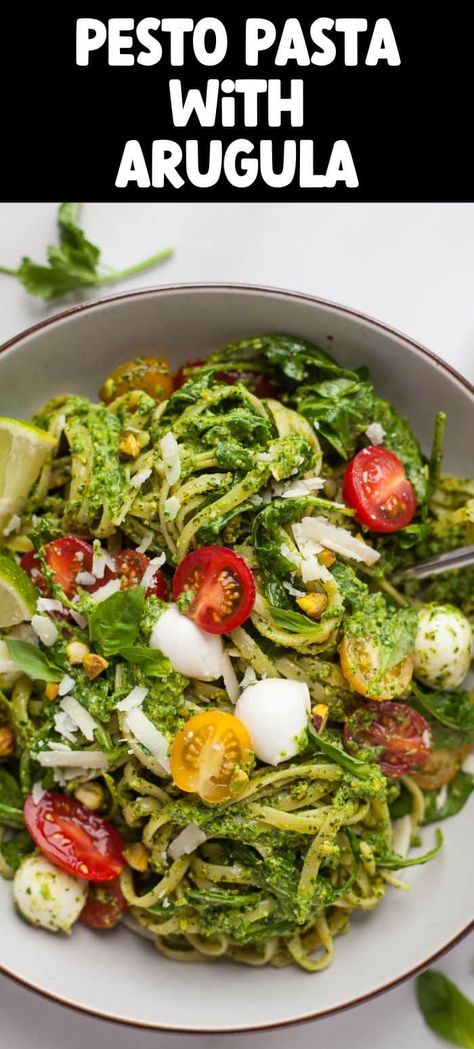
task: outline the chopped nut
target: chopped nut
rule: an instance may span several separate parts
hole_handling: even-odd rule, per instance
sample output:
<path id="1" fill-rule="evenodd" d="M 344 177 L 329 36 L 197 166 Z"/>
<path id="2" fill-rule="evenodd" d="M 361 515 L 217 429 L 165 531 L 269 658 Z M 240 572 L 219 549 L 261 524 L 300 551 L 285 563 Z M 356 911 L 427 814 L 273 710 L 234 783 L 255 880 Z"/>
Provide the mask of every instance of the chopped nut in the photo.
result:
<path id="1" fill-rule="evenodd" d="M 326 726 L 329 714 L 329 706 L 321 703 L 315 705 L 311 710 L 313 725 L 318 733 L 322 733 Z"/>
<path id="2" fill-rule="evenodd" d="M 305 594 L 303 597 L 297 598 L 297 604 L 310 618 L 319 618 L 326 608 L 328 603 L 328 600 L 325 594 L 317 592 Z"/>
<path id="3" fill-rule="evenodd" d="M 109 662 L 100 655 L 92 653 L 87 653 L 83 659 L 83 666 L 85 673 L 89 680 L 93 680 L 109 667 Z"/>
<path id="4" fill-rule="evenodd" d="M 120 442 L 118 449 L 122 455 L 135 459 L 137 458 L 141 451 L 141 445 L 134 433 L 127 433 Z"/>
<path id="5" fill-rule="evenodd" d="M 48 682 L 45 687 L 45 698 L 49 701 L 54 701 L 58 697 L 59 691 L 58 684 L 52 682 Z"/>
<path id="6" fill-rule="evenodd" d="M 5 757 L 14 753 L 15 747 L 15 737 L 13 731 L 8 726 L 0 727 L 0 757 Z"/>
<path id="7" fill-rule="evenodd" d="M 103 786 L 98 782 L 94 781 L 78 786 L 74 792 L 75 798 L 90 810 L 94 811 L 100 808 L 105 798 Z"/>
<path id="8" fill-rule="evenodd" d="M 334 552 L 328 549 L 324 549 L 318 556 L 319 563 L 326 567 L 330 567 L 334 564 L 336 560 L 336 556 Z"/>
<path id="9" fill-rule="evenodd" d="M 123 853 L 124 856 L 129 866 L 134 870 L 141 872 L 147 871 L 149 864 L 149 854 L 147 848 L 141 843 L 134 843 L 126 848 Z"/>
<path id="10" fill-rule="evenodd" d="M 82 642 L 75 640 L 67 644 L 66 652 L 67 657 L 71 665 L 79 665 L 83 663 L 85 656 L 89 654 L 90 651 L 88 646 Z"/>

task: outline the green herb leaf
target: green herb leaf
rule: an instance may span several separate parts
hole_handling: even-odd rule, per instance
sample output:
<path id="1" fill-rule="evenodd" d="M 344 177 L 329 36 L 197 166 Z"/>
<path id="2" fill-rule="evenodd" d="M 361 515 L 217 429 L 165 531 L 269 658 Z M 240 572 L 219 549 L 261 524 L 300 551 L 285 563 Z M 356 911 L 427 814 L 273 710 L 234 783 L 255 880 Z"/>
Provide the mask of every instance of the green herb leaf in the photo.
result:
<path id="1" fill-rule="evenodd" d="M 23 802 L 21 789 L 14 776 L 4 768 L 0 767 L 0 803 L 4 805 L 11 806 L 15 808 L 22 808 Z"/>
<path id="2" fill-rule="evenodd" d="M 319 735 L 310 721 L 307 726 L 310 740 L 318 749 L 344 768 L 359 778 L 366 779 L 370 778 L 373 774 L 375 767 L 349 754 L 335 743 L 330 741 L 323 735 Z"/>
<path id="3" fill-rule="evenodd" d="M 412 686 L 417 699 L 423 708 L 434 718 L 442 724 L 463 734 L 464 742 L 474 741 L 474 704 L 468 691 L 455 690 L 450 692 L 436 691 L 424 691 L 415 681 Z"/>
<path id="4" fill-rule="evenodd" d="M 273 618 L 278 626 L 291 632 L 303 634 L 310 633 L 319 630 L 319 623 L 302 614 L 294 612 L 290 610 L 269 605 L 269 610 Z"/>
<path id="5" fill-rule="evenodd" d="M 27 832 L 23 830 L 19 830 L 6 840 L 0 841 L 0 852 L 6 862 L 13 872 L 17 870 L 24 856 L 33 851 L 35 847 L 34 843 Z"/>
<path id="6" fill-rule="evenodd" d="M 51 662 L 46 655 L 35 645 L 25 642 L 9 638 L 5 638 L 5 642 L 10 656 L 13 661 L 19 668 L 22 672 L 34 680 L 39 680 L 51 682 L 59 682 L 64 675 L 64 670 Z"/>
<path id="7" fill-rule="evenodd" d="M 425 807 L 423 823 L 427 824 L 448 818 L 462 810 L 474 789 L 474 777 L 465 772 L 460 771 L 452 782 L 447 785 L 446 799 L 441 806 L 437 808 L 437 802 L 439 795 L 439 790 L 424 791 Z"/>
<path id="8" fill-rule="evenodd" d="M 152 677 L 166 677 L 172 673 L 172 666 L 168 658 L 163 655 L 159 650 L 149 648 L 145 646 L 134 645 L 121 648 L 120 652 L 120 656 L 128 662 L 141 668 L 145 675 Z"/>
<path id="9" fill-rule="evenodd" d="M 137 637 L 145 603 L 145 592 L 143 587 L 134 587 L 115 593 L 105 600 L 96 605 L 89 618 L 89 632 L 91 640 L 97 644 L 105 656 L 120 654 L 123 649 L 133 645 Z"/>
<path id="10" fill-rule="evenodd" d="M 474 1049 L 474 1004 L 441 972 L 434 970 L 428 970 L 418 977 L 416 983 L 416 991 L 418 1004 L 427 1025 L 441 1038 L 463 1049 Z"/>
<path id="11" fill-rule="evenodd" d="M 58 214 L 59 246 L 49 246 L 47 250 L 48 265 L 37 264 L 27 256 L 23 258 L 17 270 L 0 266 L 0 272 L 17 277 L 30 294 L 50 301 L 86 287 L 95 287 L 116 282 L 124 278 L 152 267 L 165 260 L 173 253 L 173 249 L 168 248 L 135 265 L 122 270 L 112 270 L 102 275 L 97 269 L 100 258 L 100 251 L 95 245 L 88 241 L 77 223 L 80 204 L 72 203 L 64 203 L 59 207 Z"/>
<path id="12" fill-rule="evenodd" d="M 378 867 L 388 869 L 396 870 L 412 866 L 422 865 L 434 858 L 441 849 L 443 842 L 443 836 L 441 830 L 437 827 L 436 834 L 436 844 L 434 848 L 421 856 L 409 859 L 387 851 L 381 858 L 376 860 Z"/>

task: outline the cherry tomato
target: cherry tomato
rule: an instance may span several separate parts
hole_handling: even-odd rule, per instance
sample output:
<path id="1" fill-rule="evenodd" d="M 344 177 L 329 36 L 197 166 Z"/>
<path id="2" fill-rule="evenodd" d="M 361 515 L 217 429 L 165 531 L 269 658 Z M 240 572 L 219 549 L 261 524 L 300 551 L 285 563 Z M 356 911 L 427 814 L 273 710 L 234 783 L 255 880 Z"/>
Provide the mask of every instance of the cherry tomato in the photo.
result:
<path id="1" fill-rule="evenodd" d="M 421 714 L 405 704 L 394 702 L 382 702 L 361 707 L 352 714 L 344 724 L 343 735 L 344 745 L 349 752 L 360 757 L 362 752 L 372 757 L 376 756 L 385 775 L 400 776 L 426 765 L 430 757 L 430 748 L 431 744 L 428 724 Z"/>
<path id="2" fill-rule="evenodd" d="M 228 371 L 216 371 L 213 378 L 230 386 L 240 381 L 260 398 L 274 397 L 277 392 L 276 388 L 265 374 L 250 369 L 246 370 L 229 369 Z M 194 377 L 192 369 L 201 367 L 209 363 L 202 359 L 195 359 L 184 364 L 175 375 L 174 384 L 174 390 L 180 389 L 189 379 Z"/>
<path id="3" fill-rule="evenodd" d="M 346 634 L 343 639 L 339 648 L 341 667 L 344 677 L 354 691 L 373 700 L 381 701 L 393 699 L 402 695 L 406 690 L 412 678 L 414 666 L 414 656 L 410 654 L 393 666 L 380 678 L 379 673 L 379 649 L 375 640 L 368 637 L 353 637 Z"/>
<path id="4" fill-rule="evenodd" d="M 91 928 L 100 929 L 111 928 L 117 924 L 122 914 L 127 908 L 127 902 L 120 888 L 120 880 L 116 879 L 102 884 L 91 883 L 86 902 L 80 916 L 80 921 Z"/>
<path id="5" fill-rule="evenodd" d="M 77 592 L 79 585 L 76 580 L 77 575 L 82 572 L 91 572 L 93 556 L 92 547 L 85 541 L 72 536 L 58 538 L 44 546 L 46 565 L 53 571 L 55 582 L 61 586 L 67 598 L 72 598 Z M 21 566 L 29 575 L 32 581 L 43 595 L 51 595 L 48 583 L 43 574 L 40 561 L 34 552 L 29 552 L 21 559 Z"/>
<path id="6" fill-rule="evenodd" d="M 464 759 L 470 751 L 470 745 L 461 749 L 449 750 L 445 748 L 438 748 L 431 753 L 428 761 L 421 772 L 414 773 L 413 778 L 417 785 L 423 790 L 437 789 L 452 782 L 458 773 Z"/>
<path id="7" fill-rule="evenodd" d="M 113 557 L 114 568 L 107 566 L 103 577 L 89 588 L 93 592 L 97 590 L 113 579 L 120 578 L 121 588 L 123 590 L 140 585 L 144 574 L 150 562 L 146 555 L 130 548 L 119 551 Z M 168 596 L 168 584 L 161 571 L 157 571 L 151 584 L 146 591 L 146 596 L 156 596 L 165 600 Z"/>
<path id="8" fill-rule="evenodd" d="M 102 386 L 99 394 L 102 400 L 107 404 L 116 398 L 134 390 L 145 392 L 159 403 L 168 398 L 173 390 L 173 380 L 170 367 L 166 359 L 154 356 L 147 356 L 134 359 L 119 366 L 107 377 Z"/>
<path id="9" fill-rule="evenodd" d="M 358 521 L 365 525 L 372 531 L 384 533 L 394 532 L 406 527 L 411 521 L 417 509 L 417 499 L 413 487 L 407 478 L 402 464 L 396 455 L 385 448 L 370 446 L 360 451 L 349 464 L 346 470 L 343 485 L 343 496 L 346 504 L 354 510 Z"/>
<path id="10" fill-rule="evenodd" d="M 30 794 L 25 801 L 24 814 L 26 827 L 32 839 L 51 862 L 72 874 L 94 882 L 109 881 L 117 877 L 126 864 L 122 854 L 125 844 L 121 837 L 107 821 L 71 797 L 53 792 L 45 792 L 37 804 Z"/>
<path id="11" fill-rule="evenodd" d="M 179 565 L 174 577 L 173 586 L 173 596 L 175 600 L 182 594 L 188 595 L 189 604 L 181 610 L 196 622 L 200 628 L 212 634 L 221 634 L 232 631 L 248 617 L 254 605 L 256 593 L 254 575 L 244 559 L 226 547 L 215 545 L 201 548 L 187 555 Z"/>
<path id="12" fill-rule="evenodd" d="M 176 735 L 171 748 L 171 770 L 174 783 L 183 791 L 197 794 L 208 803 L 222 802 L 239 793 L 248 781 L 247 769 L 251 759 L 251 740 L 245 725 L 234 715 L 215 710 L 208 710 L 192 717 Z"/>

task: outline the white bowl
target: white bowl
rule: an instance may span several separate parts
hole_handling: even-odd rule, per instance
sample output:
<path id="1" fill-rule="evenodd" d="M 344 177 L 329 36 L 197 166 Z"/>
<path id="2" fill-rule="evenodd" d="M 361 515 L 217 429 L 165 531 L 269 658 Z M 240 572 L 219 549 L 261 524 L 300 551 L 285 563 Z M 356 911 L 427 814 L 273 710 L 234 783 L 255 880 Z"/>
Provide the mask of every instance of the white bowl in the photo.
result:
<path id="1" fill-rule="evenodd" d="M 79 926 L 70 939 L 29 928 L 13 911 L 10 885 L 0 882 L 0 968 L 18 981 L 56 1000 L 98 1016 L 141 1026 L 181 1032 L 221 1032 L 255 1030 L 327 1015 L 364 1000 L 414 974 L 465 935 L 474 924 L 472 881 L 474 844 L 467 810 L 443 824 L 446 845 L 433 863 L 406 872 L 413 891 L 406 893 L 391 890 L 375 912 L 353 918 L 350 935 L 336 939 L 336 956 L 331 968 L 310 976 L 296 969 L 255 969 L 231 964 L 184 966 L 165 960 L 147 943 L 123 928 L 98 936 Z M 145 350 L 161 352 L 175 365 L 200 356 L 236 338 L 272 331 L 291 332 L 316 342 L 350 367 L 367 363 L 380 393 L 389 398 L 410 420 L 425 449 L 429 448 L 435 411 L 442 408 L 448 416 L 445 466 L 462 475 L 472 475 L 473 388 L 444 363 L 403 335 L 354 311 L 297 293 L 236 285 L 183 285 L 129 293 L 86 304 L 48 320 L 7 342 L 0 356 L 0 415 L 28 417 L 52 395 L 70 391 L 94 396 L 103 378 L 115 365 Z M 424 833 L 425 845 L 433 843 L 433 828 Z"/>

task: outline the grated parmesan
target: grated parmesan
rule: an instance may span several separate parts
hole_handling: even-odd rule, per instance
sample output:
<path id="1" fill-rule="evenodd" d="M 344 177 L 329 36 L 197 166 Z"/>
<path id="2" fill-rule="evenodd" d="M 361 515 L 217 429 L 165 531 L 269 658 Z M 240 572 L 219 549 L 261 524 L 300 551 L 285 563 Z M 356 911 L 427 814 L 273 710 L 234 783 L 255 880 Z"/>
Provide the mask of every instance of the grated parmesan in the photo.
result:
<path id="1" fill-rule="evenodd" d="M 164 511 L 165 517 L 169 520 L 174 520 L 176 517 L 180 508 L 181 504 L 179 500 L 176 496 L 171 496 L 165 500 L 164 507 Z"/>
<path id="2" fill-rule="evenodd" d="M 129 711 L 142 704 L 148 693 L 147 689 L 141 686 L 135 686 L 125 697 L 116 704 L 116 709 L 122 711 Z"/>
<path id="3" fill-rule="evenodd" d="M 369 440 L 372 446 L 377 446 L 382 445 L 386 434 L 386 432 L 382 426 L 378 422 L 374 422 L 369 425 L 365 431 L 365 433 Z"/>
<path id="4" fill-rule="evenodd" d="M 51 647 L 57 639 L 58 635 L 58 630 L 53 621 L 46 616 L 35 614 L 32 618 L 31 625 L 40 641 L 47 647 Z"/>
<path id="5" fill-rule="evenodd" d="M 170 844 L 168 848 L 168 853 L 172 860 L 176 860 L 193 852 L 200 845 L 207 840 L 207 836 L 200 828 L 193 824 L 188 824 Z"/>
<path id="6" fill-rule="evenodd" d="M 57 768 L 86 769 L 106 769 L 108 765 L 106 756 L 102 751 L 74 750 L 56 744 L 50 750 L 38 752 L 35 756 L 35 760 L 43 767 Z"/>
<path id="7" fill-rule="evenodd" d="M 71 719 L 74 724 L 83 734 L 87 740 L 93 741 L 94 737 L 94 733 L 99 727 L 97 722 L 81 703 L 73 697 L 68 695 L 63 698 L 60 703 L 61 708 Z"/>
<path id="8" fill-rule="evenodd" d="M 100 603 L 119 591 L 121 587 L 120 579 L 113 579 L 90 595 L 90 598 L 96 603 Z"/>
<path id="9" fill-rule="evenodd" d="M 168 431 L 160 441 L 160 447 L 167 480 L 170 485 L 174 485 L 180 476 L 181 470 L 181 466 L 179 454 L 179 446 L 172 432 Z"/>
<path id="10" fill-rule="evenodd" d="M 367 544 L 356 538 L 346 529 L 329 523 L 324 517 L 305 517 L 300 524 L 304 535 L 343 556 L 364 563 L 369 566 L 374 564 L 380 558 L 380 554 Z"/>
<path id="11" fill-rule="evenodd" d="M 151 476 L 152 470 L 151 468 L 144 468 L 143 470 L 139 471 L 133 475 L 130 479 L 130 486 L 137 488 L 141 487 L 150 476 Z"/>
<path id="12" fill-rule="evenodd" d="M 139 707 L 135 707 L 127 714 L 126 721 L 126 725 L 136 740 L 149 751 L 161 767 L 165 774 L 170 774 L 170 763 L 168 755 L 169 747 L 168 741 L 165 737 L 147 717 Z"/>

